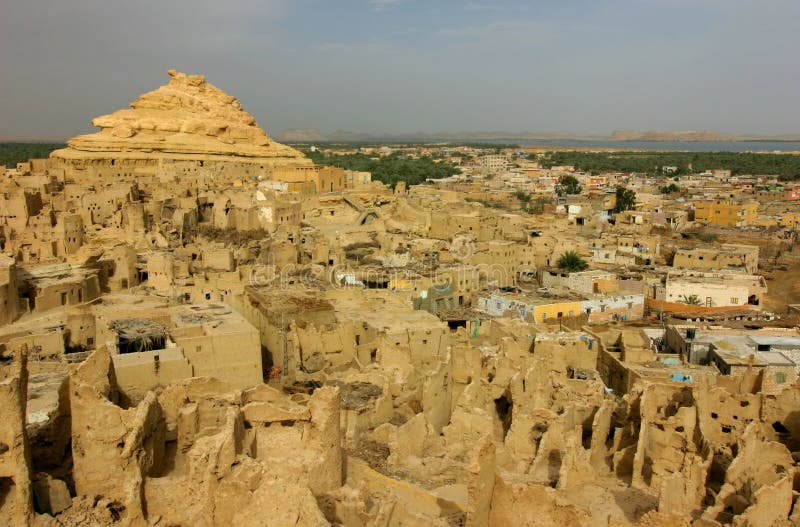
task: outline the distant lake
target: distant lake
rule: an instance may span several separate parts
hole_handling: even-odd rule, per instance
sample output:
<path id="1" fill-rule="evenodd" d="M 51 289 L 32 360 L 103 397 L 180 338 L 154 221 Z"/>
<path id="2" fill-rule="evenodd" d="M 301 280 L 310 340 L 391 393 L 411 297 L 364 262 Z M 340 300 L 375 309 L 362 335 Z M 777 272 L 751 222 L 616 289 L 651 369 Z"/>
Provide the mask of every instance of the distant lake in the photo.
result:
<path id="1" fill-rule="evenodd" d="M 526 139 L 522 140 L 508 139 L 506 140 L 478 141 L 473 142 L 500 143 L 506 142 L 526 146 L 560 147 L 608 148 L 638 150 L 642 149 L 655 150 L 689 151 L 706 152 L 777 152 L 800 151 L 800 141 L 745 141 L 717 142 L 663 141 L 617 141 L 556 139 L 548 140 L 538 140 Z"/>

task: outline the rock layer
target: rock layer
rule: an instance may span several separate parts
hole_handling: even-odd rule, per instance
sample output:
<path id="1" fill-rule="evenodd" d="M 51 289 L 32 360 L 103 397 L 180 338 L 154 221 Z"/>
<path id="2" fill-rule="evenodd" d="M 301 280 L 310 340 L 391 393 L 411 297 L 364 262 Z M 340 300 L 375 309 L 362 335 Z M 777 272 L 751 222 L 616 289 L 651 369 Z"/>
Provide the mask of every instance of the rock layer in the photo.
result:
<path id="1" fill-rule="evenodd" d="M 105 158 L 123 154 L 139 154 L 143 157 L 171 157 L 164 154 L 177 154 L 180 159 L 209 156 L 273 159 L 278 158 L 307 162 L 301 153 L 291 148 L 272 141 L 251 115 L 243 110 L 240 101 L 206 81 L 203 75 L 189 75 L 169 69 L 169 83 L 141 96 L 127 108 L 96 118 L 91 122 L 102 130 L 92 134 L 77 136 L 68 141 L 69 147 L 53 153 L 51 157 L 73 159 L 98 157 Z"/>

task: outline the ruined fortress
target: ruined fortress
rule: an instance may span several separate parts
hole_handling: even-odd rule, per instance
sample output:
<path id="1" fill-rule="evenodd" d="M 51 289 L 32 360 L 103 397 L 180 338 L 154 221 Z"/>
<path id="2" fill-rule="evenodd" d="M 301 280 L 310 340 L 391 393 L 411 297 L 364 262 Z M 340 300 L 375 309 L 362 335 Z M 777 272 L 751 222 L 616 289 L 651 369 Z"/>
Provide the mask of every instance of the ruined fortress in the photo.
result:
<path id="1" fill-rule="evenodd" d="M 235 99 L 196 75 L 169 72 L 170 83 L 142 96 L 128 108 L 93 120 L 100 132 L 71 139 L 66 148 L 0 173 L 0 248 L 0 525 L 35 527 L 122 526 L 567 527 L 787 527 L 800 525 L 800 336 L 795 328 L 767 324 L 754 308 L 767 286 L 756 277 L 758 247 L 727 246 L 728 261 L 748 264 L 734 276 L 704 260 L 699 270 L 668 267 L 656 232 L 628 212 L 609 230 L 587 239 L 577 231 L 575 212 L 537 217 L 482 205 L 457 191 L 427 185 L 386 187 L 363 173 L 315 165 L 299 151 L 272 141 Z M 738 290 L 733 308 L 683 305 L 678 319 L 664 317 L 671 288 L 694 287 L 698 281 Z M 595 257 L 593 269 L 567 272 L 554 264 L 567 251 Z M 659 302 L 659 319 L 643 320 L 649 302 Z M 599 261 L 617 252 L 627 271 Z M 691 267 L 691 255 L 707 253 L 679 251 L 677 261 Z"/>

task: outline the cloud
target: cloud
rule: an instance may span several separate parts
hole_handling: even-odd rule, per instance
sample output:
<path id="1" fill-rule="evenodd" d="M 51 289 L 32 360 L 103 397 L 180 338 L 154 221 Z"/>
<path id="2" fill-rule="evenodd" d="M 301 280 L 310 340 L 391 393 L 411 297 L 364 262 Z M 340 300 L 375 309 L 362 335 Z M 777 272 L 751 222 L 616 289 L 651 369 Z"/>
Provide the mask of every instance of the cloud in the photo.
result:
<path id="1" fill-rule="evenodd" d="M 380 11 L 399 4 L 406 0 L 368 0 L 368 2 L 372 8 L 372 9 L 376 11 Z"/>
<path id="2" fill-rule="evenodd" d="M 499 5 L 486 3 L 472 2 L 468 2 L 464 8 L 467 11 L 499 11 L 504 9 L 504 7 Z"/>
<path id="3" fill-rule="evenodd" d="M 797 133 L 800 120 L 800 68 L 791 67 L 800 37 L 794 26 L 800 14 L 800 0 L 618 0 L 614 2 L 537 2 L 521 0 L 451 0 L 447 1 L 373 0 L 350 2 L 271 0 L 139 0 L 135 2 L 0 0 L 0 81 L 0 137 L 67 137 L 91 130 L 91 118 L 114 111 L 166 81 L 166 68 L 205 74 L 210 81 L 236 97 L 269 131 L 297 127 L 383 131 L 454 129 L 566 129 L 603 132 L 617 128 L 662 129 L 714 128 L 723 131 L 751 133 Z M 477 64 L 490 64 L 494 74 L 464 76 Z"/>
<path id="4" fill-rule="evenodd" d="M 495 3 L 479 2 L 472 1 L 467 3 L 464 7 L 465 11 L 478 12 L 522 11 L 529 10 L 530 6 L 521 4 L 500 5 Z"/>
<path id="5" fill-rule="evenodd" d="M 540 31 L 550 27 L 540 22 L 529 20 L 501 20 L 491 22 L 484 25 L 476 26 L 465 26 L 457 28 L 448 28 L 437 30 L 435 34 L 441 37 L 463 39 L 479 39 L 501 34 L 520 34 L 531 35 L 531 31 Z"/>
<path id="6" fill-rule="evenodd" d="M 366 53 L 379 53 L 386 52 L 386 45 L 378 41 L 357 42 L 331 41 L 317 44 L 313 44 L 307 47 L 313 52 L 335 54 L 339 56 L 345 56 L 357 54 L 362 55 Z"/>

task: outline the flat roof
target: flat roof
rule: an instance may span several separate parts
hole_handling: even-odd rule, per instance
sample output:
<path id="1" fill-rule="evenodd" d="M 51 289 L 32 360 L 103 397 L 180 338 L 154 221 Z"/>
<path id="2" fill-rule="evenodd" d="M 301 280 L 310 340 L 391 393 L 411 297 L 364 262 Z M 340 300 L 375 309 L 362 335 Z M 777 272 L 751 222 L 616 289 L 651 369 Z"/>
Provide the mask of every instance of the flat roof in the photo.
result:
<path id="1" fill-rule="evenodd" d="M 800 336 L 793 337 L 791 336 L 767 336 L 751 335 L 750 338 L 758 344 L 765 345 L 787 347 L 795 347 L 800 348 Z"/>
<path id="2" fill-rule="evenodd" d="M 446 327 L 446 323 L 427 311 L 415 310 L 411 304 L 389 291 L 380 289 L 335 289 L 322 292 L 321 297 L 332 304 L 335 310 L 336 319 L 340 322 L 358 320 L 377 328 L 390 331 L 395 330 L 410 330 L 441 329 Z"/>
<path id="3" fill-rule="evenodd" d="M 587 296 L 567 293 L 548 294 L 526 293 L 527 292 L 519 293 L 491 292 L 489 298 L 498 297 L 508 301 L 515 302 L 519 304 L 531 305 L 536 306 L 563 303 L 568 303 L 585 301 Z"/>
<path id="4" fill-rule="evenodd" d="M 676 274 L 669 274 L 667 278 L 667 283 L 677 284 L 684 283 L 698 283 L 719 285 L 750 286 L 762 287 L 764 284 L 762 277 L 754 277 L 750 275 L 737 276 L 733 275 L 717 276 L 699 276 Z"/>
<path id="5" fill-rule="evenodd" d="M 768 352 L 757 352 L 757 356 L 765 361 L 771 365 L 783 365 L 795 367 L 794 361 L 793 361 L 780 352 L 770 351 Z"/>
<path id="6" fill-rule="evenodd" d="M 75 267 L 70 264 L 62 263 L 64 264 L 53 264 L 41 265 L 33 267 L 20 267 L 18 276 L 21 280 L 30 282 L 39 287 L 57 284 L 85 278 L 85 277 L 98 274 L 98 270 L 89 268 Z"/>
<path id="7" fill-rule="evenodd" d="M 98 321 L 107 324 L 116 320 L 135 318 L 155 320 L 165 325 L 168 335 L 181 339 L 184 329 L 200 326 L 204 335 L 240 333 L 255 328 L 239 313 L 224 303 L 207 303 L 172 305 L 147 297 L 137 297 L 130 295 L 108 295 L 103 297 L 103 301 L 94 304 L 88 313 L 94 313 Z"/>

